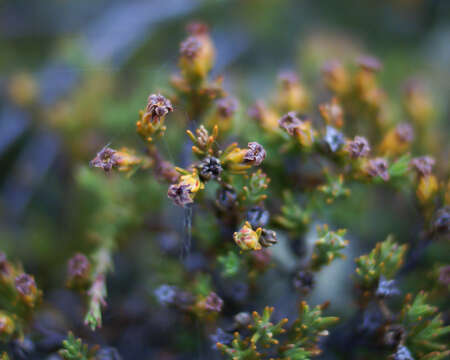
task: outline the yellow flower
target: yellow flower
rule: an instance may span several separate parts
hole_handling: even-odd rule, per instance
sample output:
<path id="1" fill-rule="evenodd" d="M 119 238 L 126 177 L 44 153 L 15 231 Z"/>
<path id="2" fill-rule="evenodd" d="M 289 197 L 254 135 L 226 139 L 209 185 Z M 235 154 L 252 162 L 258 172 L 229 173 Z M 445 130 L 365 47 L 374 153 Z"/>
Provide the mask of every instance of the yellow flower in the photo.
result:
<path id="1" fill-rule="evenodd" d="M 419 200 L 422 204 L 426 203 L 431 200 L 432 196 L 436 193 L 439 187 L 438 184 L 436 177 L 433 175 L 428 175 L 420 178 L 416 193 Z"/>
<path id="2" fill-rule="evenodd" d="M 237 232 L 235 232 L 233 236 L 234 240 L 239 247 L 243 250 L 259 250 L 262 248 L 260 242 L 259 244 L 259 239 L 261 235 L 262 229 L 258 228 L 255 232 L 249 223 L 250 222 L 245 222 L 244 226 Z"/>
<path id="3" fill-rule="evenodd" d="M 180 176 L 180 180 L 179 185 L 185 185 L 189 186 L 189 189 L 191 193 L 195 193 L 204 188 L 204 184 L 201 182 L 196 169 L 192 173 Z"/>

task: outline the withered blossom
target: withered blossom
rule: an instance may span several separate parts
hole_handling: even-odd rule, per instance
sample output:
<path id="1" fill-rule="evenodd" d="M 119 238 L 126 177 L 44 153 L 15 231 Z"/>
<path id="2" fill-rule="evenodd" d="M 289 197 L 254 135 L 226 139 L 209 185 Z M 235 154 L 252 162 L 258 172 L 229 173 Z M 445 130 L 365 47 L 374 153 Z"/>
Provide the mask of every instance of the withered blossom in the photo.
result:
<path id="1" fill-rule="evenodd" d="M 433 157 L 429 156 L 423 156 L 421 157 L 413 158 L 410 163 L 411 166 L 416 170 L 418 174 L 423 176 L 430 175 L 432 171 L 432 169 L 435 163 L 435 159 Z"/>
<path id="2" fill-rule="evenodd" d="M 174 184 L 169 187 L 168 192 L 168 196 L 175 204 L 180 206 L 184 206 L 188 204 L 193 203 L 193 200 L 191 196 L 191 188 L 189 185 L 181 184 Z"/>
<path id="3" fill-rule="evenodd" d="M 226 97 L 220 99 L 216 101 L 217 110 L 220 115 L 227 118 L 232 116 L 236 111 L 238 106 L 238 103 L 236 99 L 232 97 Z"/>
<path id="4" fill-rule="evenodd" d="M 298 117 L 297 117 L 295 112 L 290 112 L 281 117 L 278 122 L 280 127 L 286 131 L 289 135 L 295 135 L 299 128 L 302 122 Z"/>
<path id="5" fill-rule="evenodd" d="M 209 156 L 204 159 L 201 162 L 199 166 L 199 173 L 201 178 L 206 180 L 215 179 L 219 177 L 223 170 L 220 160 L 215 157 L 211 156 Z"/>
<path id="6" fill-rule="evenodd" d="M 377 72 L 381 70 L 382 69 L 382 65 L 380 61 L 376 58 L 372 56 L 360 56 L 357 60 L 357 64 L 363 69 L 367 71 L 373 72 Z"/>
<path id="7" fill-rule="evenodd" d="M 104 147 L 100 152 L 98 152 L 94 159 L 89 162 L 89 166 L 103 169 L 106 172 L 110 172 L 113 168 L 117 168 L 119 165 L 120 157 L 117 153 L 117 151 L 113 149 L 108 147 Z"/>
<path id="8" fill-rule="evenodd" d="M 312 289 L 314 288 L 315 284 L 314 274 L 311 271 L 307 270 L 302 270 L 302 269 L 296 272 L 293 280 L 293 284 L 296 290 L 298 290 L 301 294 L 305 295 L 309 294 Z"/>
<path id="9" fill-rule="evenodd" d="M 385 181 L 388 181 L 390 177 L 389 175 L 388 168 L 388 163 L 386 159 L 382 158 L 380 158 L 370 159 L 367 168 L 367 172 L 370 176 L 374 177 L 378 176 Z"/>
<path id="10" fill-rule="evenodd" d="M 355 136 L 354 140 L 348 142 L 346 148 L 351 158 L 355 158 L 366 157 L 370 151 L 371 149 L 368 142 L 366 138 L 359 136 Z"/>
<path id="11" fill-rule="evenodd" d="M 69 281 L 76 281 L 84 279 L 87 279 L 90 271 L 91 266 L 89 261 L 85 255 L 80 253 L 77 253 L 68 261 L 67 270 Z"/>
<path id="12" fill-rule="evenodd" d="M 194 36 L 190 36 L 180 44 L 180 55 L 189 59 L 193 59 L 200 52 L 202 44 L 200 40 L 196 37 Z"/>
<path id="13" fill-rule="evenodd" d="M 30 275 L 24 273 L 19 275 L 15 278 L 15 287 L 18 292 L 22 295 L 25 296 L 30 295 L 34 292 L 36 291 L 36 284 L 34 278 Z"/>
<path id="14" fill-rule="evenodd" d="M 414 131 L 411 125 L 407 123 L 400 123 L 402 124 L 398 124 L 395 130 L 396 134 L 400 141 L 409 143 L 413 141 L 414 137 Z"/>
<path id="15" fill-rule="evenodd" d="M 209 311 L 220 312 L 222 309 L 223 305 L 223 301 L 215 292 L 211 292 L 206 298 L 204 301 L 204 308 Z"/>
<path id="16" fill-rule="evenodd" d="M 266 157 L 266 152 L 262 145 L 256 142 L 252 142 L 248 143 L 248 149 L 245 154 L 244 157 L 244 162 L 254 164 L 252 165 L 259 166 Z"/>
<path id="17" fill-rule="evenodd" d="M 158 120 L 162 117 L 173 111 L 173 107 L 170 100 L 160 94 L 151 94 L 148 98 L 148 102 L 146 108 L 146 112 L 150 114 L 153 120 Z"/>

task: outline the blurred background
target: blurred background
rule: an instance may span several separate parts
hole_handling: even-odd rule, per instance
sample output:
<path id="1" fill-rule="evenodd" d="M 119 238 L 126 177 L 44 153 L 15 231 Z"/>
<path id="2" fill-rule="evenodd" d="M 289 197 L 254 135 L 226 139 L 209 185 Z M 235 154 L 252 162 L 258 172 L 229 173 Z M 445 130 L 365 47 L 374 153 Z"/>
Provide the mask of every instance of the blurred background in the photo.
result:
<path id="1" fill-rule="evenodd" d="M 44 290 L 46 303 L 56 310 L 42 311 L 39 325 L 44 333 L 64 333 L 60 329 L 78 329 L 94 342 L 113 345 L 125 359 L 146 358 L 208 358 L 210 344 L 200 340 L 192 342 L 187 335 L 169 336 L 171 316 L 167 311 L 157 311 L 147 321 L 149 298 L 154 285 L 160 283 L 151 272 L 153 267 L 162 265 L 152 255 L 159 244 L 152 234 L 155 229 L 168 236 L 183 226 L 179 211 L 166 205 L 166 186 L 145 178 L 133 179 L 137 211 L 141 212 L 144 226 L 129 233 L 121 242 L 125 244 L 115 260 L 116 270 L 109 283 L 111 315 L 106 314 L 104 330 L 88 335 L 82 324 L 82 304 L 76 296 L 64 290 L 65 263 L 74 252 L 90 249 L 85 235 L 95 203 L 91 193 L 80 190 L 80 171 L 106 143 L 116 148 L 125 145 L 137 148 L 141 145 L 135 131 L 138 110 L 145 106 L 148 94 L 167 89 L 170 74 L 176 71 L 179 43 L 186 37 L 185 25 L 195 19 L 208 23 L 217 48 L 217 62 L 212 74 L 225 76 L 225 88 L 240 99 L 242 115 L 254 101 L 270 93 L 278 71 L 295 68 L 303 81 L 314 89 L 324 61 L 333 58 L 351 60 L 361 54 L 372 54 L 381 59 L 384 67 L 380 75 L 381 82 L 391 99 L 400 99 L 406 81 L 412 76 L 422 80 L 432 94 L 437 109 L 435 156 L 443 163 L 441 172 L 448 175 L 450 116 L 450 2 L 446 0 L 352 0 L 291 1 L 287 0 L 76 0 L 0 0 L 0 249 L 13 259 L 20 259 Z M 396 216 L 389 222 L 358 225 L 356 231 L 371 236 L 366 247 L 371 247 L 372 238 L 384 238 Z M 169 136 L 166 145 L 167 156 L 175 156 L 171 150 L 178 138 Z M 345 314 L 345 296 L 335 308 Z M 407 216 L 409 206 L 405 205 L 399 209 Z M 405 229 L 402 236 L 407 239 L 410 230 Z M 170 247 L 170 241 L 164 239 L 164 246 Z M 167 208 L 161 218 L 161 208 Z"/>

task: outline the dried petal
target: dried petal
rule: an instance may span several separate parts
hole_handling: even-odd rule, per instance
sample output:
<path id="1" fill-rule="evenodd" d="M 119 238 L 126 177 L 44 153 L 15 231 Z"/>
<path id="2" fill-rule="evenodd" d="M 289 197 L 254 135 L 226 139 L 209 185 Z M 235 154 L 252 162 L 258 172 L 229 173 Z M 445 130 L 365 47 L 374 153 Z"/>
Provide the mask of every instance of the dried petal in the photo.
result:
<path id="1" fill-rule="evenodd" d="M 376 158 L 371 160 L 370 160 L 367 167 L 367 172 L 370 176 L 374 177 L 378 176 L 384 180 L 385 181 L 389 181 L 388 163 L 386 159 L 382 158 Z"/>
<path id="2" fill-rule="evenodd" d="M 193 202 L 193 200 L 191 196 L 191 188 L 189 185 L 179 184 L 174 184 L 169 187 L 168 192 L 168 196 L 175 204 L 180 206 L 184 206 Z"/>
<path id="3" fill-rule="evenodd" d="M 346 149 L 348 152 L 351 158 L 355 158 L 366 157 L 370 151 L 371 149 L 368 142 L 366 138 L 359 136 L 355 136 L 354 140 L 347 143 Z"/>
<path id="4" fill-rule="evenodd" d="M 248 148 L 249 148 L 245 154 L 244 158 L 244 162 L 254 164 L 252 165 L 259 166 L 266 157 L 266 152 L 263 147 L 263 146 L 256 142 L 252 142 L 248 143 Z"/>

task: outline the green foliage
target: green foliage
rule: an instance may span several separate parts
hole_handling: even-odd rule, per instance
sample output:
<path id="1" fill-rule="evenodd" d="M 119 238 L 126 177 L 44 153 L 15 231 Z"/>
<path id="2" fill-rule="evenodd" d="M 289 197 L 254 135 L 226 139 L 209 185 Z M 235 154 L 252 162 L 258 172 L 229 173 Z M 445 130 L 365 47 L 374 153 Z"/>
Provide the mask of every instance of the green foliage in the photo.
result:
<path id="1" fill-rule="evenodd" d="M 409 294 L 401 313 L 401 321 L 406 333 L 406 339 L 405 343 L 409 350 L 413 352 L 416 359 L 438 360 L 447 358 L 450 354 L 448 347 L 448 342 L 442 342 L 442 337 L 447 340 L 450 333 L 450 326 L 443 326 L 443 322 L 441 314 L 437 314 L 437 308 L 426 303 L 427 296 L 424 292 L 420 292 L 412 302 Z"/>
<path id="2" fill-rule="evenodd" d="M 72 332 L 69 332 L 68 337 L 62 343 L 63 348 L 59 352 L 60 356 L 65 360 L 95 360 L 95 355 L 97 351 L 95 348 L 89 349 L 88 345 L 84 344 L 80 338 L 77 339 Z"/>
<path id="3" fill-rule="evenodd" d="M 311 309 L 305 302 L 301 302 L 299 309 L 299 317 L 286 329 L 287 319 L 283 319 L 275 325 L 270 321 L 274 309 L 269 307 L 265 308 L 261 316 L 255 311 L 252 316 L 252 320 L 248 327 L 250 334 L 243 338 L 239 332 L 235 333 L 230 345 L 218 343 L 217 346 L 229 359 L 238 360 L 269 359 L 268 353 L 277 353 L 281 359 L 287 359 L 306 360 L 321 353 L 318 344 L 320 337 L 328 335 L 328 328 L 332 326 L 338 321 L 338 317 L 322 317 L 322 311 L 325 306 L 317 306 Z"/>
<path id="4" fill-rule="evenodd" d="M 340 252 L 348 245 L 348 241 L 343 238 L 347 230 L 341 229 L 336 232 L 329 231 L 328 226 L 324 225 L 323 227 L 318 227 L 317 230 L 319 239 L 315 243 L 311 261 L 311 266 L 312 270 L 316 271 L 320 270 L 324 266 L 329 264 L 336 258 L 342 258 L 346 257 Z"/>
<path id="5" fill-rule="evenodd" d="M 275 217 L 275 221 L 282 227 L 293 233 L 303 233 L 307 228 L 307 226 L 310 222 L 310 216 L 309 212 L 304 209 L 302 209 L 296 200 L 292 192 L 285 190 L 283 193 L 283 200 L 284 202 L 281 208 L 281 214 Z"/>
<path id="6" fill-rule="evenodd" d="M 395 243 L 392 236 L 389 236 L 385 241 L 378 243 L 372 251 L 367 255 L 363 255 L 356 259 L 357 268 L 356 269 L 356 279 L 357 283 L 362 289 L 371 290 L 376 287 L 381 276 L 383 276 L 387 279 L 392 279 L 403 263 L 404 256 L 407 249 L 407 245 L 399 245 Z"/>
<path id="7" fill-rule="evenodd" d="M 239 272 L 241 264 L 241 259 L 235 252 L 231 251 L 230 251 L 225 255 L 221 255 L 218 257 L 218 261 L 220 264 L 222 268 L 222 275 L 225 277 L 233 277 Z"/>

